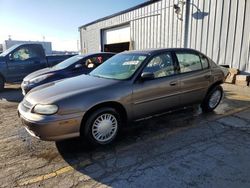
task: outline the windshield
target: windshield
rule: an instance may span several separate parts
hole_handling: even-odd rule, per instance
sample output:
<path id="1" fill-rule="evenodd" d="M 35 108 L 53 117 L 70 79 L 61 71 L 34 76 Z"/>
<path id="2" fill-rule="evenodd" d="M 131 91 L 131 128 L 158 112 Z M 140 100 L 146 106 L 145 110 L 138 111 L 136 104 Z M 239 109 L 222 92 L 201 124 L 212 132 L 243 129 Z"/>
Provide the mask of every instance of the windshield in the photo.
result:
<path id="1" fill-rule="evenodd" d="M 2 53 L 0 55 L 1 57 L 5 56 L 11 52 L 13 50 L 19 46 L 20 45 L 15 45 L 6 50 Z"/>
<path id="2" fill-rule="evenodd" d="M 78 55 L 74 56 L 65 60 L 58 64 L 54 66 L 53 67 L 53 68 L 58 69 L 62 69 L 66 68 L 79 61 L 83 59 L 85 56 L 81 55 Z"/>
<path id="3" fill-rule="evenodd" d="M 145 59 L 146 59 L 147 55 L 143 54 L 118 54 L 109 59 L 104 63 L 95 69 L 89 74 L 92 76 L 113 79 L 124 80 L 130 78 L 138 68 Z"/>

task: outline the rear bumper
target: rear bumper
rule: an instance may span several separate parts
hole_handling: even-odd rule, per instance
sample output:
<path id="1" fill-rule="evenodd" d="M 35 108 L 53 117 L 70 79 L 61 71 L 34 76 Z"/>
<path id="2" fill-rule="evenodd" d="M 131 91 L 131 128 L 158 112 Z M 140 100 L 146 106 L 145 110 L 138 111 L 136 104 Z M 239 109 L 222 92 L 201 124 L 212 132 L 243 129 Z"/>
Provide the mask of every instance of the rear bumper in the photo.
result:
<path id="1" fill-rule="evenodd" d="M 82 115 L 78 114 L 73 114 L 62 116 L 64 115 L 58 115 L 48 116 L 33 114 L 29 112 L 24 112 L 20 107 L 20 103 L 18 109 L 18 114 L 20 118 L 23 125 L 29 134 L 32 136 L 42 140 L 53 141 L 63 140 L 66 139 L 80 136 L 80 127 L 81 125 Z"/>

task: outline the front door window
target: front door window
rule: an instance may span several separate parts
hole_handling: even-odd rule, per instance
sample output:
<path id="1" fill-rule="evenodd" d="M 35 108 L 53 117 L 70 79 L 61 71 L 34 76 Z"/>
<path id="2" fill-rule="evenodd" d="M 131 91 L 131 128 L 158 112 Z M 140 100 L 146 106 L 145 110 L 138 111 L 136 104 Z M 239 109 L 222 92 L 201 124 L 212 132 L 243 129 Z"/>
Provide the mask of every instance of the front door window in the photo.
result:
<path id="1" fill-rule="evenodd" d="M 144 69 L 143 72 L 149 72 L 154 73 L 154 77 L 157 78 L 159 78 L 169 76 L 175 74 L 174 63 L 173 61 L 170 53 L 166 53 L 155 56 Z"/>
<path id="2" fill-rule="evenodd" d="M 34 50 L 27 47 L 22 47 L 20 48 L 16 51 L 13 53 L 12 58 L 15 61 L 24 61 L 32 58 L 36 58 L 39 57 L 39 53 L 38 55 Z"/>
<path id="3" fill-rule="evenodd" d="M 103 63 L 103 57 L 100 55 L 96 56 L 95 56 L 87 59 L 85 62 L 86 67 L 92 69 L 98 66 Z"/>
<path id="4" fill-rule="evenodd" d="M 30 54 L 29 49 L 24 47 L 25 48 L 20 48 L 20 49 L 13 53 L 13 60 L 17 61 L 19 60 L 23 61 L 28 59 L 30 58 Z"/>

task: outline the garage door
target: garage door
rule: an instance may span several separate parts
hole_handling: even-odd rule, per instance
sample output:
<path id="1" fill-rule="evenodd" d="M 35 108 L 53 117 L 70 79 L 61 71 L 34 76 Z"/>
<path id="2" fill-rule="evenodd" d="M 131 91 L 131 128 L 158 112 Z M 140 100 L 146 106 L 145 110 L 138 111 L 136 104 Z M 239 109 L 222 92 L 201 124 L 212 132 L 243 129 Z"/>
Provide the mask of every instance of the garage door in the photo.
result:
<path id="1" fill-rule="evenodd" d="M 105 30 L 104 29 L 103 35 L 103 39 L 104 51 L 119 52 L 126 51 L 124 50 L 129 50 L 130 40 L 130 26 L 128 25 L 124 25 L 126 26 L 117 27 Z"/>

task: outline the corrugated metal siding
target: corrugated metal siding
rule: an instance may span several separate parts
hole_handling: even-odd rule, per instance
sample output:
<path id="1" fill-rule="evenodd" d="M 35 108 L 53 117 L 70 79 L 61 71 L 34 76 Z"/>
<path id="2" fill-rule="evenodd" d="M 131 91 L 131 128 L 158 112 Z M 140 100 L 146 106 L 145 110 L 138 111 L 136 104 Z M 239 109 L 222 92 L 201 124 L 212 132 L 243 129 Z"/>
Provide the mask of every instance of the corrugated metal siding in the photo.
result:
<path id="1" fill-rule="evenodd" d="M 93 52 L 100 51 L 101 37 L 101 30 L 116 26 L 123 24 L 130 23 L 131 29 L 131 41 L 133 41 L 133 45 L 134 49 L 139 49 L 157 48 L 170 47 L 183 47 L 183 22 L 178 20 L 173 8 L 174 3 L 178 3 L 178 0 L 163 0 L 151 4 L 146 6 L 124 14 L 119 15 L 109 19 L 90 25 L 85 28 L 81 28 L 80 32 L 82 40 L 81 42 L 86 44 L 85 46 L 88 52 Z M 174 26 L 169 28 L 169 24 Z"/>
<path id="2" fill-rule="evenodd" d="M 248 20 L 250 16 L 250 0 L 211 0 L 207 1 L 203 0 L 190 0 L 191 5 L 190 16 L 190 21 L 191 23 L 189 27 L 188 43 L 187 47 L 196 49 L 201 51 L 206 54 L 210 57 L 216 62 L 220 64 L 226 64 L 232 66 L 230 67 L 238 68 L 241 70 L 250 72 L 249 62 L 250 40 L 250 21 Z M 202 15 L 209 14 L 202 19 L 195 18 L 194 14 L 197 13 L 198 9 L 200 9 L 200 15 Z"/>
<path id="3" fill-rule="evenodd" d="M 190 3 L 189 6 L 185 5 L 183 11 L 183 20 L 178 20 L 174 10 L 173 5 L 178 3 L 178 0 L 161 0 L 137 9 L 96 23 L 80 29 L 82 48 L 86 48 L 88 52 L 95 52 L 101 50 L 101 31 L 108 28 L 118 26 L 124 24 L 130 24 L 131 34 L 131 40 L 133 43 L 133 49 L 137 50 L 151 48 L 186 47 L 193 48 L 201 51 L 206 54 L 219 64 L 226 64 L 244 71 L 250 72 L 250 24 L 249 20 L 250 14 L 250 0 L 185 0 Z M 188 15 L 188 20 L 185 20 L 186 10 Z M 187 10 L 188 6 L 191 9 Z"/>

